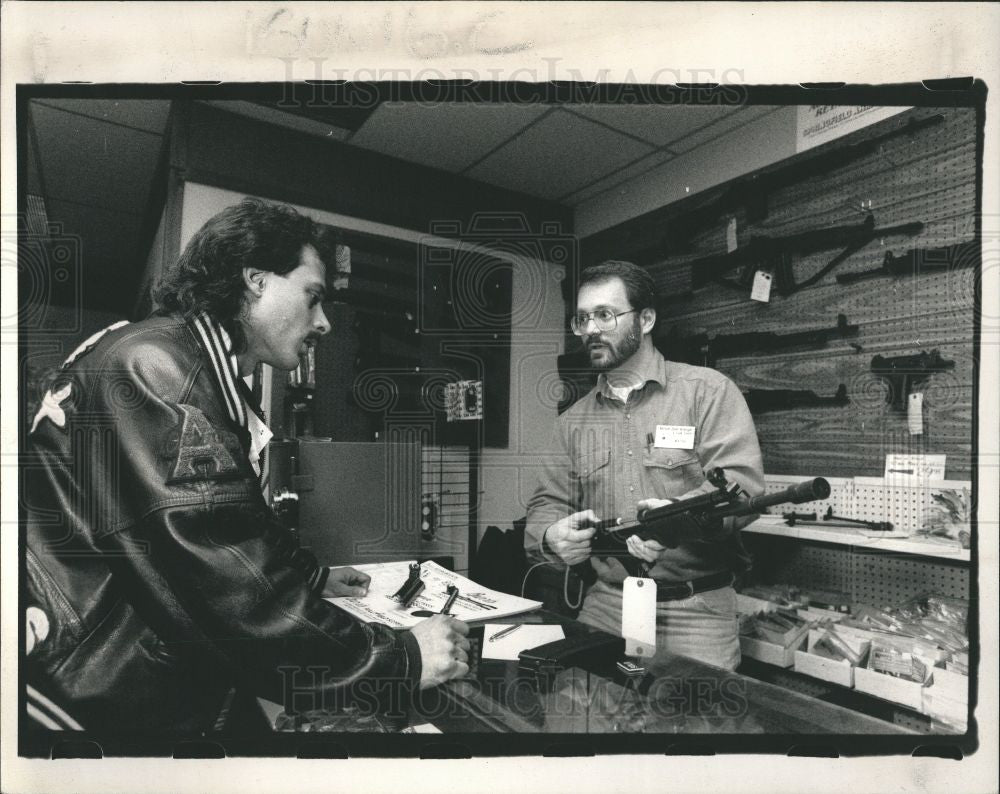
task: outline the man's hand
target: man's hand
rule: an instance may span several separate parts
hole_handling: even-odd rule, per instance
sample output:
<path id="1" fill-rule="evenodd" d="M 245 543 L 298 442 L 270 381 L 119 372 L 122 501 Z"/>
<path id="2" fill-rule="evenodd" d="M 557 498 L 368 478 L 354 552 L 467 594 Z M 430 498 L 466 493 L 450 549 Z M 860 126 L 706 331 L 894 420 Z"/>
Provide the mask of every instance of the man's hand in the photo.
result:
<path id="1" fill-rule="evenodd" d="M 641 540 L 636 536 L 630 536 L 626 541 L 627 549 L 631 555 L 640 559 L 649 564 L 655 564 L 666 549 L 654 539 Z"/>
<path id="2" fill-rule="evenodd" d="M 667 549 L 654 539 L 642 540 L 633 535 L 626 539 L 627 549 L 631 555 L 640 559 L 649 564 L 655 564 Z M 645 509 L 652 509 L 672 503 L 672 499 L 661 499 L 652 498 L 641 500 L 637 505 L 637 514 Z"/>
<path id="3" fill-rule="evenodd" d="M 331 568 L 323 590 L 323 597 L 362 597 L 366 595 L 371 578 L 366 574 L 351 567 L 341 567 L 339 568 Z"/>
<path id="4" fill-rule="evenodd" d="M 435 615 L 418 623 L 411 631 L 420 648 L 422 669 L 420 683 L 420 689 L 426 689 L 465 675 L 469 672 L 468 653 L 470 646 L 467 636 L 469 629 L 466 623 L 446 615 Z"/>
<path id="5" fill-rule="evenodd" d="M 568 516 L 554 523 L 547 528 L 543 537 L 543 542 L 569 566 L 575 565 L 589 558 L 590 552 L 591 540 L 596 531 L 593 527 L 599 520 L 593 510 L 588 509 Z"/>

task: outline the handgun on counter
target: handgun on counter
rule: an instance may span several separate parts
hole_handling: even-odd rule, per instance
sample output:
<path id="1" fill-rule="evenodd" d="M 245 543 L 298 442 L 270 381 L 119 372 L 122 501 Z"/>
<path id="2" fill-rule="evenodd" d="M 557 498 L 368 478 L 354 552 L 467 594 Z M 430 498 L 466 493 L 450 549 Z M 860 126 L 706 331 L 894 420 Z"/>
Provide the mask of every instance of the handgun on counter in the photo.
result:
<path id="1" fill-rule="evenodd" d="M 703 538 L 721 525 L 725 517 L 754 515 L 771 506 L 785 503 L 800 504 L 827 498 L 830 494 L 830 484 L 822 477 L 808 480 L 780 491 L 751 497 L 746 495 L 737 484 L 728 482 L 722 469 L 716 467 L 708 475 L 708 480 L 715 487 L 714 491 L 658 507 L 640 510 L 635 522 L 625 522 L 618 518 L 602 520 L 595 525 L 595 533 L 591 541 L 592 556 L 617 558 L 631 575 L 640 575 L 642 561 L 628 553 L 626 539 L 634 535 L 642 539 L 654 539 L 667 548 L 675 548 L 685 539 Z"/>

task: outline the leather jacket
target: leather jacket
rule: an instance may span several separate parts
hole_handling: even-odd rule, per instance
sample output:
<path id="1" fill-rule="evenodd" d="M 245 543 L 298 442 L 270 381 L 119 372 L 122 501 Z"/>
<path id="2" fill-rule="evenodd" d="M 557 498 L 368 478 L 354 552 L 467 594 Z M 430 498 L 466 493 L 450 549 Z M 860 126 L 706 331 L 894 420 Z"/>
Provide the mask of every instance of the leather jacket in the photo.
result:
<path id="1" fill-rule="evenodd" d="M 33 424 L 26 453 L 22 456 L 25 584 L 21 615 L 33 605 L 47 614 L 50 631 L 25 660 L 27 681 L 55 699 L 89 731 L 198 733 L 210 728 L 230 687 L 237 685 L 298 710 L 405 697 L 420 679 L 420 652 L 413 635 L 355 621 L 320 598 L 325 573 L 268 509 L 248 459 L 249 433 L 227 414 L 225 393 L 212 369 L 211 353 L 187 320 L 169 315 L 114 329 L 61 368 Z"/>

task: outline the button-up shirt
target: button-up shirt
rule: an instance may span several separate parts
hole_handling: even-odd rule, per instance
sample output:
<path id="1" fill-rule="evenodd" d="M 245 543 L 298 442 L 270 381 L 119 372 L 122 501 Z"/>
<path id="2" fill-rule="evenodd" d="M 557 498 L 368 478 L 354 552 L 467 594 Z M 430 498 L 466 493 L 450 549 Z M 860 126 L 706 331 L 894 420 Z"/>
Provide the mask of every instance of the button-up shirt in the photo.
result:
<path id="1" fill-rule="evenodd" d="M 556 521 L 572 513 L 590 508 L 601 518 L 635 519 L 637 502 L 648 498 L 683 499 L 713 490 L 704 473 L 719 466 L 751 496 L 764 492 L 762 459 L 752 418 L 741 392 L 731 380 L 715 370 L 665 360 L 654 348 L 642 347 L 629 364 L 639 383 L 624 403 L 614 396 L 603 373 L 594 388 L 556 420 L 554 439 L 539 473 L 539 484 L 529 504 L 526 538 L 527 551 L 559 561 L 542 543 L 545 530 Z M 686 581 L 721 571 L 746 569 L 749 558 L 739 538 L 739 528 L 747 522 L 727 519 L 725 531 L 686 542 L 666 551 L 649 573 L 658 581 Z M 694 427 L 693 449 L 656 446 L 658 425 Z"/>

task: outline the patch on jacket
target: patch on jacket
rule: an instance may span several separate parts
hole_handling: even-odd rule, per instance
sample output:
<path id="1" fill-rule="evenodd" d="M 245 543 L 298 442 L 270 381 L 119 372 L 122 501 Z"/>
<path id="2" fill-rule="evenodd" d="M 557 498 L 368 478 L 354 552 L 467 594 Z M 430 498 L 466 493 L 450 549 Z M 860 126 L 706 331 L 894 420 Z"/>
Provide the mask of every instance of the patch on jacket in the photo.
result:
<path id="1" fill-rule="evenodd" d="M 46 393 L 39 408 L 34 417 L 29 433 L 33 433 L 43 419 L 47 418 L 55 425 L 66 432 L 66 413 L 62 403 L 72 399 L 73 385 L 72 380 L 64 380 L 53 385 Z"/>
<path id="2" fill-rule="evenodd" d="M 233 453 L 234 448 L 239 449 L 238 441 L 232 433 L 214 426 L 197 407 L 177 403 L 176 408 L 180 418 L 179 424 L 168 436 L 164 456 L 172 460 L 167 483 L 174 484 L 209 479 L 217 479 L 239 475 L 240 471 Z"/>

